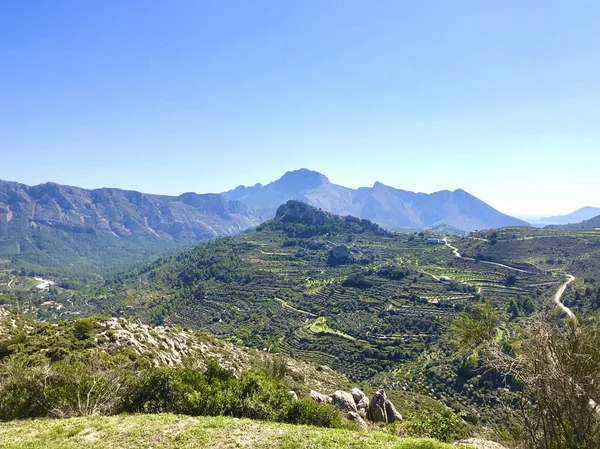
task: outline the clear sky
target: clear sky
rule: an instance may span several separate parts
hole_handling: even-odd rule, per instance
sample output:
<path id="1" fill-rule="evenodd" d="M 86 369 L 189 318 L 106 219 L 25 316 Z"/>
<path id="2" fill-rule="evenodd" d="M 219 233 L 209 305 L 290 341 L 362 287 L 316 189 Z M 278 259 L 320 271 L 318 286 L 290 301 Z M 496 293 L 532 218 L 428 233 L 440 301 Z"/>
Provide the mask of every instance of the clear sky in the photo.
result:
<path id="1" fill-rule="evenodd" d="M 565 213 L 585 205 L 600 206 L 600 2 L 571 0 L 486 1 L 220 0 L 133 1 L 127 0 L 4 0 L 0 2 L 0 178 L 32 184 L 50 181 L 90 188 L 112 186 L 154 193 L 215 192 L 279 178 L 285 171 L 306 167 L 324 173 L 334 182 L 352 187 L 368 186 L 377 181 L 399 188 L 427 192 L 461 187 L 504 212 L 519 215 Z"/>

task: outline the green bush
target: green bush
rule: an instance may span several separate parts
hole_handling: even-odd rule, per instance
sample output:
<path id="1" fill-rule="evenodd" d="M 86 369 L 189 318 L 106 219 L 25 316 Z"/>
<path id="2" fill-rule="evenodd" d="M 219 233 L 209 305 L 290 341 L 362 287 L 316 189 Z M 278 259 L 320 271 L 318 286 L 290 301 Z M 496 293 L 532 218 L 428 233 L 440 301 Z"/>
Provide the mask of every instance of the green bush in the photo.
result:
<path id="1" fill-rule="evenodd" d="M 417 413 L 409 412 L 407 416 L 407 425 L 411 435 L 423 437 L 431 437 L 443 442 L 451 442 L 466 436 L 466 425 L 463 419 L 464 413 L 456 413 L 450 409 L 445 409 L 441 411 L 422 410 Z"/>
<path id="2" fill-rule="evenodd" d="M 280 380 L 288 372 L 284 361 L 276 358 L 271 370 L 278 378 L 263 372 L 246 372 L 238 378 L 231 371 L 209 362 L 204 372 L 190 367 L 149 367 L 131 360 L 123 354 L 109 354 L 100 350 L 86 350 L 78 352 L 68 352 L 57 361 L 38 353 L 34 355 L 20 353 L 6 357 L 0 365 L 0 420 L 26 419 L 49 416 L 66 417 L 93 415 L 106 415 L 129 412 L 187 414 L 197 416 L 226 416 L 333 427 L 341 427 L 341 420 L 333 406 L 316 404 L 309 400 L 295 400 Z"/>
<path id="3" fill-rule="evenodd" d="M 300 399 L 292 402 L 285 412 L 283 419 L 286 423 L 312 425 L 324 427 L 337 428 L 343 427 L 343 423 L 337 410 L 332 406 L 325 404 L 318 403 L 310 399 Z"/>
<path id="4" fill-rule="evenodd" d="M 308 400 L 295 400 L 290 394 L 287 388 L 273 377 L 261 372 L 249 372 L 242 375 L 239 379 L 234 377 L 232 372 L 213 363 L 209 363 L 204 373 L 192 368 L 178 368 L 164 367 L 148 369 L 130 385 L 125 402 L 125 409 L 130 412 L 161 413 L 165 412 L 201 416 L 224 416 L 307 424 L 330 427 L 338 427 L 342 424 L 337 411 L 331 406 L 320 405 Z"/>
<path id="5" fill-rule="evenodd" d="M 73 355 L 51 366 L 50 374 L 45 382 L 44 394 L 50 414 L 59 417 L 65 417 L 84 416 L 100 414 L 106 415 L 116 413 L 122 410 L 122 398 L 127 379 L 133 372 L 130 368 L 130 364 L 121 357 L 110 357 L 100 351 L 93 351 L 82 356 Z"/>
<path id="6" fill-rule="evenodd" d="M 47 412 L 47 407 L 44 400 L 44 380 L 47 374 L 48 366 L 34 364 L 31 358 L 21 355 L 8 358 L 0 367 L 0 420 L 5 421 L 17 419 L 25 419 L 45 416 Z"/>
<path id="7" fill-rule="evenodd" d="M 74 322 L 73 326 L 73 330 L 75 337 L 79 340 L 85 340 L 91 338 L 94 327 L 94 324 L 91 319 L 87 318 L 83 318 L 85 319 L 80 319 Z"/>

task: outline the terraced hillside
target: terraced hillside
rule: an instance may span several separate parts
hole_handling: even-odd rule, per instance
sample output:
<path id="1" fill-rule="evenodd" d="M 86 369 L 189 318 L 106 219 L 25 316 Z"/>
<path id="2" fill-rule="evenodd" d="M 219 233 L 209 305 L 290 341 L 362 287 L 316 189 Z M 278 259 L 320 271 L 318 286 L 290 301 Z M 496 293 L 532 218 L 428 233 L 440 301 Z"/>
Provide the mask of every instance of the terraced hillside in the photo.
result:
<path id="1" fill-rule="evenodd" d="M 526 296 L 538 301 L 550 294 L 560 278 L 525 264 L 517 271 L 507 266 L 484 264 L 460 258 L 442 241 L 435 243 L 425 235 L 392 234 L 365 220 L 333 215 L 294 200 L 279 208 L 276 218 L 243 235 L 223 239 L 198 247 L 191 251 L 156 263 L 114 282 L 93 302 L 97 308 L 115 314 L 139 317 L 150 322 L 176 324 L 205 329 L 214 334 L 239 339 L 249 346 L 277 350 L 320 365 L 327 365 L 353 378 L 365 379 L 384 371 L 392 370 L 406 362 L 417 358 L 442 336 L 455 316 L 475 303 L 485 300 L 493 303 L 503 312 L 511 300 Z M 515 275 L 514 282 L 507 286 L 507 279 Z"/>
<path id="2" fill-rule="evenodd" d="M 509 260 L 516 264 L 533 266 L 558 278 L 566 273 L 575 276 L 574 287 L 567 290 L 565 297 L 571 306 L 576 307 L 575 311 L 588 311 L 598 308 L 595 302 L 595 293 L 600 285 L 600 231 L 575 231 L 566 229 L 505 228 L 485 233 L 472 234 L 471 238 L 456 239 L 465 254 L 478 259 L 496 262 Z"/>

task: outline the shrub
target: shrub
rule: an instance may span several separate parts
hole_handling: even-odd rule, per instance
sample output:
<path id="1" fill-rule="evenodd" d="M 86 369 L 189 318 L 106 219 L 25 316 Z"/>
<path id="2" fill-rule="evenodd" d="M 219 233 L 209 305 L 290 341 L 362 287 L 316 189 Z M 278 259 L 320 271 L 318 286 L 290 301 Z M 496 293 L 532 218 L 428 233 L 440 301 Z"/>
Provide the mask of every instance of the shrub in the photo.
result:
<path id="1" fill-rule="evenodd" d="M 312 425 L 324 427 L 337 428 L 343 427 L 343 422 L 340 417 L 339 412 L 332 406 L 315 402 L 311 399 L 300 399 L 292 402 L 290 406 L 285 411 L 282 421 L 293 424 L 299 424 Z"/>
<path id="2" fill-rule="evenodd" d="M 46 364 L 36 366 L 29 357 L 20 354 L 7 359 L 0 367 L 0 420 L 5 421 L 16 419 L 24 419 L 45 416 L 47 409 L 44 399 L 44 380 L 49 372 Z"/>
<path id="3" fill-rule="evenodd" d="M 101 414 L 112 414 L 121 411 L 122 396 L 128 375 L 127 364 L 120 360 L 112 359 L 99 351 L 93 351 L 82 356 L 72 356 L 52 365 L 49 375 L 45 382 L 44 395 L 46 399 L 49 413 L 60 418 Z"/>
<path id="4" fill-rule="evenodd" d="M 597 406 L 593 401 L 600 397 L 600 330 L 595 322 L 580 318 L 561 322 L 554 316 L 535 316 L 527 327 L 519 352 L 508 353 L 500 346 L 489 348 L 488 365 L 503 374 L 513 376 L 522 386 L 519 397 L 513 398 L 511 410 L 520 425 L 513 428 L 516 439 L 523 443 L 522 447 L 534 449 L 588 449 L 600 447 L 600 423 Z"/>
<path id="5" fill-rule="evenodd" d="M 422 410 L 417 413 L 409 412 L 407 416 L 407 425 L 412 435 L 417 436 L 434 438 L 440 441 L 446 442 L 450 442 L 466 436 L 466 425 L 463 420 L 464 412 L 456 413 L 452 410 L 447 408 L 440 411 Z"/>
<path id="6" fill-rule="evenodd" d="M 460 347 L 466 349 L 473 348 L 491 340 L 496 336 L 496 329 L 498 322 L 498 317 L 491 303 L 476 304 L 469 312 L 462 313 L 451 325 L 452 337 Z"/>
<path id="7" fill-rule="evenodd" d="M 359 288 L 363 289 L 372 287 L 373 283 L 366 278 L 362 272 L 353 272 L 341 283 L 345 287 L 352 287 Z"/>
<path id="8" fill-rule="evenodd" d="M 73 326 L 73 330 L 75 337 L 79 340 L 85 340 L 91 338 L 94 327 L 94 324 L 91 319 L 87 318 L 83 318 L 85 319 L 80 319 L 74 322 Z"/>

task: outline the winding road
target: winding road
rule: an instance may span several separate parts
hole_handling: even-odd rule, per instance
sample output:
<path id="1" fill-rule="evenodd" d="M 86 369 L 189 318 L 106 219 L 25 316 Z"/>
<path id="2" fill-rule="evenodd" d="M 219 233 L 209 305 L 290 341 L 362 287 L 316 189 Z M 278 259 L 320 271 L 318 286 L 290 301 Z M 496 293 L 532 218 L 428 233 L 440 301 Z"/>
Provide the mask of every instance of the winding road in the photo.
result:
<path id="1" fill-rule="evenodd" d="M 561 300 L 569 284 L 575 280 L 575 277 L 566 273 L 567 281 L 560 285 L 560 286 L 555 294 L 553 299 L 557 306 L 570 318 L 575 319 L 573 312 L 561 302 Z M 534 272 L 527 271 L 494 262 L 484 261 L 479 261 L 479 263 L 485 263 L 501 267 L 522 273 L 533 274 L 537 274 Z M 466 260 L 475 260 L 475 259 L 462 256 L 457 248 L 449 243 L 445 237 L 443 240 L 446 246 L 453 250 L 454 257 Z"/>
<path id="2" fill-rule="evenodd" d="M 574 281 L 575 277 L 567 273 L 568 280 L 560 286 L 556 293 L 554 297 L 554 301 L 561 310 L 571 318 L 575 319 L 573 312 L 561 302 L 562 297 L 568 285 Z"/>
<path id="3" fill-rule="evenodd" d="M 569 284 L 575 281 L 576 278 L 571 274 L 565 273 L 567 277 L 566 281 L 560 285 L 553 298 L 554 301 L 558 308 L 568 316 L 571 320 L 576 320 L 574 313 L 566 306 L 565 306 L 561 300 Z M 443 238 L 446 246 L 453 250 L 453 254 L 458 258 L 462 258 L 466 260 L 473 260 L 475 259 L 462 257 L 458 249 L 447 242 L 447 238 Z M 479 261 L 482 263 L 486 263 L 495 265 L 521 272 L 534 274 L 536 273 L 529 272 L 505 265 L 492 262 Z M 590 408 L 600 414 L 600 409 L 597 402 L 590 398 L 588 402 Z"/>
<path id="4" fill-rule="evenodd" d="M 481 260 L 477 263 L 482 263 L 512 270 L 517 272 L 529 274 L 537 274 L 534 272 L 528 271 L 520 269 L 499 263 L 488 261 Z M 447 238 L 444 238 L 443 240 L 446 246 L 452 249 L 453 253 L 456 258 L 461 258 L 461 259 L 474 261 L 477 259 L 462 256 L 457 248 L 448 243 Z"/>

